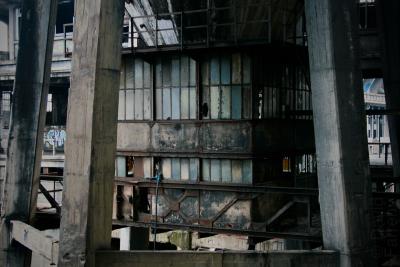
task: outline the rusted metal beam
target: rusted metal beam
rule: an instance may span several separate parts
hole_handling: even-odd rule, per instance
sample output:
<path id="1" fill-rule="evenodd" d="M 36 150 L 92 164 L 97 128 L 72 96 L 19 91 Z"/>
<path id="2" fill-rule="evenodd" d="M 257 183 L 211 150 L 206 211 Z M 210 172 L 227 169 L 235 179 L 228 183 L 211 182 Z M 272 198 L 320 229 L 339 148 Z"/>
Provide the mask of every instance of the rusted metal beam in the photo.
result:
<path id="1" fill-rule="evenodd" d="M 307 188 L 285 187 L 263 186 L 257 186 L 241 184 L 212 183 L 202 182 L 196 183 L 192 183 L 188 182 L 186 183 L 171 181 L 164 181 L 166 180 L 160 182 L 159 187 L 169 189 L 182 189 L 199 190 L 222 191 L 232 192 L 253 193 L 280 193 L 292 195 L 318 196 L 318 189 Z M 157 183 L 145 179 L 122 177 L 115 177 L 115 182 L 118 184 L 125 184 L 132 185 L 145 188 L 155 188 Z"/>

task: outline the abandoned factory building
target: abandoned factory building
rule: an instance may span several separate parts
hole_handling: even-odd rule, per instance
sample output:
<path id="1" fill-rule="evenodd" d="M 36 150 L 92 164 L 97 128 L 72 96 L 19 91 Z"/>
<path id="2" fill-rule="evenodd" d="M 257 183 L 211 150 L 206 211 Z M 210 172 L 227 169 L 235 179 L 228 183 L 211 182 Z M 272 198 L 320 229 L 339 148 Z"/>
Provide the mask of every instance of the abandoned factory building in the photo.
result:
<path id="1" fill-rule="evenodd" d="M 0 0 L 0 266 L 90 266 L 284 266 L 400 266 L 400 0 L 168 0 Z"/>

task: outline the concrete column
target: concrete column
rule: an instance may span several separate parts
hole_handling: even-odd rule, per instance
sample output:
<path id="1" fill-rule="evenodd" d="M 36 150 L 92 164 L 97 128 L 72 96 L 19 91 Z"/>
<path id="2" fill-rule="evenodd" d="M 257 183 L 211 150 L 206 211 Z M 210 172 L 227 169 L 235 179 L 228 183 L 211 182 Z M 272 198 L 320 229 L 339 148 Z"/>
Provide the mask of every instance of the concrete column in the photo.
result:
<path id="1" fill-rule="evenodd" d="M 306 0 L 306 15 L 308 35 L 308 42 L 315 132 L 322 227 L 324 248 L 340 251 L 341 266 L 373 266 L 370 224 L 371 185 L 369 171 L 365 112 L 360 70 L 357 8 L 356 1 L 342 0 Z"/>
<path id="2" fill-rule="evenodd" d="M 29 253 L 19 245 L 15 243 L 10 244 L 10 220 L 18 220 L 29 223 L 32 221 L 36 208 L 37 195 L 39 183 L 40 165 L 43 141 L 43 130 L 45 122 L 47 98 L 49 82 L 57 4 L 57 0 L 25 0 L 22 4 L 22 14 L 21 31 L 14 87 L 8 145 L 5 191 L 2 200 L 1 223 L 0 266 L 10 266 L 15 267 L 24 266 L 24 262 L 29 262 Z"/>
<path id="3" fill-rule="evenodd" d="M 395 109 L 400 110 L 400 18 L 399 14 L 400 8 L 400 1 L 396 0 L 380 0 L 378 3 L 378 14 L 381 36 L 383 52 L 383 70 L 386 105 L 387 109 Z M 395 177 L 400 177 L 400 115 L 389 115 L 388 117 L 390 141 L 391 142 L 393 165 L 393 172 Z M 396 190 L 400 190 L 398 186 Z"/>
<path id="4" fill-rule="evenodd" d="M 14 40 L 15 22 L 15 17 L 14 6 L 10 6 L 12 7 L 9 7 L 9 16 L 8 33 L 9 51 L 9 58 L 10 60 L 14 60 Z"/>
<path id="5" fill-rule="evenodd" d="M 97 0 L 75 1 L 74 47 L 72 61 L 71 85 L 68 104 L 67 131 L 67 137 L 65 149 L 65 174 L 60 236 L 59 266 L 83 266 L 90 267 L 95 266 L 95 250 L 110 248 L 111 242 L 114 164 L 115 160 L 118 101 L 121 55 L 121 41 L 124 1 Z"/>

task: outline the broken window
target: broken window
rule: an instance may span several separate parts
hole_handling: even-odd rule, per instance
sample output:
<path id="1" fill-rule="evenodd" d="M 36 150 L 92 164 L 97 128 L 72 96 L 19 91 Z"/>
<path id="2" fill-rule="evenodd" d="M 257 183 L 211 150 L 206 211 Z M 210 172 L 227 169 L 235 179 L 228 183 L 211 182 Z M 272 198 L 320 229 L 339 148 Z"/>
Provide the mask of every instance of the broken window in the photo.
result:
<path id="1" fill-rule="evenodd" d="M 251 70 L 250 58 L 246 55 L 237 53 L 231 55 L 213 56 L 206 60 L 202 65 L 202 86 L 203 90 L 202 109 L 202 114 L 204 119 L 245 119 L 250 118 L 251 88 L 251 80 L 250 76 Z"/>
<path id="2" fill-rule="evenodd" d="M 163 58 L 158 60 L 155 67 L 156 75 L 156 87 L 155 91 L 156 95 L 156 120 L 175 120 L 196 119 L 197 107 L 196 80 L 196 63 L 192 58 L 185 56 L 180 57 L 173 57 Z"/>
<path id="3" fill-rule="evenodd" d="M 121 73 L 120 84 L 119 99 L 118 120 L 150 120 L 152 116 L 151 101 L 151 77 L 150 64 L 139 58 L 135 59 L 136 60 L 128 59 L 121 66 Z"/>
<path id="4" fill-rule="evenodd" d="M 311 111 L 311 91 L 307 81 L 308 80 L 308 76 L 300 66 L 292 64 L 278 64 L 266 62 L 264 58 L 258 58 L 255 63 L 255 69 L 257 69 L 255 76 L 256 83 L 254 87 L 255 94 L 254 117 L 259 119 L 268 118 L 285 118 L 291 116 L 297 119 L 311 119 L 310 115 L 298 113 L 301 111 Z"/>
<path id="5" fill-rule="evenodd" d="M 148 178 L 152 177 L 151 171 L 152 167 L 152 157 L 144 157 L 122 156 L 117 156 L 116 161 L 116 166 L 115 175 L 118 177 L 127 177 L 144 178 Z"/>
<path id="6" fill-rule="evenodd" d="M 73 25 L 74 7 L 74 1 L 70 0 L 62 0 L 64 1 L 59 1 L 57 8 L 56 30 L 56 34 L 72 33 L 73 29 Z"/>
<path id="7" fill-rule="evenodd" d="M 220 159 L 202 159 L 202 180 L 205 181 L 217 182 L 232 183 L 239 183 L 252 184 L 253 174 L 252 160 L 242 160 Z"/>
<path id="8" fill-rule="evenodd" d="M 161 168 L 161 172 L 164 179 L 180 180 L 185 181 L 197 181 L 199 174 L 199 159 L 195 158 L 161 158 L 159 160 Z"/>

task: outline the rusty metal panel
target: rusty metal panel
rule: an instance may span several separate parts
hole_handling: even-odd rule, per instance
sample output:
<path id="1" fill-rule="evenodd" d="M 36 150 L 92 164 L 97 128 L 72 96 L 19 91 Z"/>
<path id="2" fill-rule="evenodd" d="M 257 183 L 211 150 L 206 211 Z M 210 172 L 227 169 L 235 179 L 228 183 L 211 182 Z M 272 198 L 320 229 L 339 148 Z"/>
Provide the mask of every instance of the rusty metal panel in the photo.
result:
<path id="1" fill-rule="evenodd" d="M 198 135 L 199 129 L 194 124 L 190 123 L 156 123 L 152 128 L 152 141 L 153 149 L 157 151 L 187 151 L 191 152 L 195 151 L 198 147 Z"/>
<path id="2" fill-rule="evenodd" d="M 251 152 L 252 132 L 252 125 L 248 122 L 243 122 L 231 123 L 218 122 L 214 123 L 202 124 L 201 136 L 203 147 L 204 152 L 216 152 L 220 151 L 227 152 L 238 152 L 242 153 Z"/>

